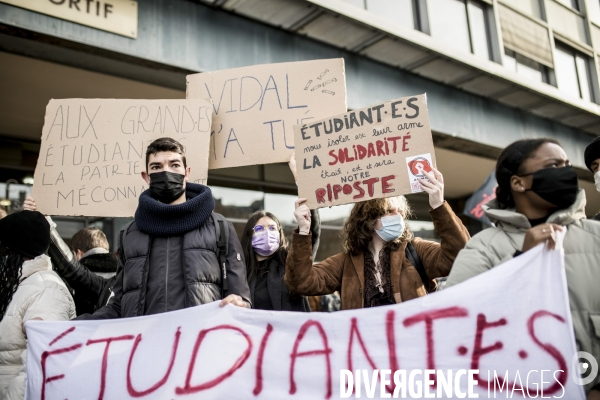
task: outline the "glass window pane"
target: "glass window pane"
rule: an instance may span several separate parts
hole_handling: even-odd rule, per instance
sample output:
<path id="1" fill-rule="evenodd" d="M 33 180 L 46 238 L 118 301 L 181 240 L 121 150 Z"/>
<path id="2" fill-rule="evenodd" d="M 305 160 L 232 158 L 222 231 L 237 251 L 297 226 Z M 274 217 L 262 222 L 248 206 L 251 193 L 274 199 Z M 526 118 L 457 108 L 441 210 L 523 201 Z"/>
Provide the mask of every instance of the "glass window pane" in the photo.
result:
<path id="1" fill-rule="evenodd" d="M 579 85 L 574 57 L 573 53 L 564 50 L 559 47 L 556 47 L 555 56 L 556 78 L 557 78 L 558 88 L 566 94 L 575 97 L 580 98 L 580 92 Z"/>
<path id="2" fill-rule="evenodd" d="M 529 15 L 537 18 L 542 19 L 542 16 L 540 0 L 504 0 L 504 3 L 506 3 L 517 10 Z"/>
<path id="3" fill-rule="evenodd" d="M 279 219 L 282 224 L 291 224 L 296 225 L 297 223 L 294 215 L 295 203 L 299 196 L 280 194 L 265 193 L 264 198 L 265 209 L 275 215 Z"/>
<path id="4" fill-rule="evenodd" d="M 589 76 L 587 60 L 581 56 L 577 56 L 576 61 L 577 69 L 579 80 L 581 94 L 583 99 L 587 101 L 591 101 L 591 92 L 590 83 L 588 77 Z"/>
<path id="5" fill-rule="evenodd" d="M 517 63 L 516 59 L 512 53 L 513 52 L 510 53 L 506 52 L 504 58 L 504 64 L 509 70 L 517 72 Z"/>
<path id="6" fill-rule="evenodd" d="M 412 0 L 367 0 L 367 10 L 392 22 L 414 29 L 414 18 Z"/>
<path id="7" fill-rule="evenodd" d="M 264 192 L 213 186 L 210 186 L 215 202 L 215 211 L 223 215 L 228 218 L 236 218 L 247 219 L 250 215 L 256 211 L 264 209 Z"/>
<path id="8" fill-rule="evenodd" d="M 364 0 L 342 0 L 344 1 L 358 7 L 362 8 L 366 7 L 364 5 Z"/>
<path id="9" fill-rule="evenodd" d="M 473 53 L 478 56 L 489 59 L 489 51 L 484 6 L 470 1 L 468 4 L 468 13 L 471 32 L 471 36 L 473 44 Z"/>
<path id="10" fill-rule="evenodd" d="M 579 10 L 578 3 L 578 1 L 576 0 L 556 0 L 560 3 L 568 7 L 573 8 L 577 10 Z"/>
<path id="11" fill-rule="evenodd" d="M 517 63 L 517 72 L 521 75 L 522 75 L 528 79 L 538 81 L 543 81 L 543 74 L 538 65 L 538 68 L 534 68 L 525 64 L 521 63 Z"/>
<path id="12" fill-rule="evenodd" d="M 322 224 L 342 227 L 346 219 L 350 214 L 354 204 L 346 204 L 337 206 L 320 208 L 319 211 Z"/>
<path id="13" fill-rule="evenodd" d="M 597 24 L 600 23 L 600 1 L 598 0 L 593 0 L 587 3 L 588 7 L 587 9 L 587 13 L 590 19 Z"/>
<path id="14" fill-rule="evenodd" d="M 428 5 L 432 37 L 447 45 L 452 48 L 466 52 L 471 52 L 465 3 L 459 0 L 429 0 Z"/>

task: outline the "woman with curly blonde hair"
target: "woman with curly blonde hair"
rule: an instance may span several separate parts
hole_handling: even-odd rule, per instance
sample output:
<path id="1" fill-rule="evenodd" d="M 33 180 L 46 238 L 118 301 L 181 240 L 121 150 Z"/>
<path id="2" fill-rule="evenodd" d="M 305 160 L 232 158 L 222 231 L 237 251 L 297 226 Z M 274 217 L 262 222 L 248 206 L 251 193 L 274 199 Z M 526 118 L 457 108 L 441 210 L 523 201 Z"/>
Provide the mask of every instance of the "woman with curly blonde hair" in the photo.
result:
<path id="1" fill-rule="evenodd" d="M 402 196 L 369 200 L 355 204 L 343 229 L 343 252 L 314 265 L 311 255 L 310 211 L 304 203 L 307 199 L 297 199 L 295 214 L 299 228 L 293 233 L 292 242 L 286 262 L 285 281 L 290 291 L 306 296 L 323 295 L 341 291 L 341 309 L 353 309 L 393 304 L 423 296 L 436 288 L 434 278 L 447 276 L 458 253 L 470 238 L 468 231 L 443 198 L 443 175 L 434 168 L 430 173 L 424 172 L 429 180 L 420 180 L 421 188 L 429 194 L 430 212 L 436 232 L 441 239 L 441 243 L 415 238 L 405 222 L 410 217 L 410 208 L 406 198 Z"/>

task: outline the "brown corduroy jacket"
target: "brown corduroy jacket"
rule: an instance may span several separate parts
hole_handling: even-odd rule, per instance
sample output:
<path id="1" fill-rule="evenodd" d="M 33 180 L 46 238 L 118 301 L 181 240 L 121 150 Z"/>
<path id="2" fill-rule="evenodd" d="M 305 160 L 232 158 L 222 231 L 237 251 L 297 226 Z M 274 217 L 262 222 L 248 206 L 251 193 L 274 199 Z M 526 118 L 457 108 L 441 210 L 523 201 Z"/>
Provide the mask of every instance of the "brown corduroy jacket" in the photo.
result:
<path id="1" fill-rule="evenodd" d="M 341 295 L 341 309 L 356 309 L 364 307 L 364 256 L 362 252 L 355 255 L 344 253 L 337 254 L 319 263 L 314 264 L 311 255 L 311 244 L 310 235 L 299 235 L 296 230 L 293 235 L 292 242 L 286 263 L 285 283 L 290 291 L 307 296 L 328 294 L 338 290 Z M 435 288 L 434 278 L 447 276 L 458 253 L 470 238 L 468 231 L 446 202 L 441 206 L 430 212 L 436 232 L 441 239 L 441 243 L 415 238 L 412 243 L 426 271 L 431 289 Z M 393 295 L 396 303 L 424 296 L 426 292 L 418 272 L 405 256 L 406 242 L 403 242 L 398 249 L 390 253 L 390 278 Z"/>

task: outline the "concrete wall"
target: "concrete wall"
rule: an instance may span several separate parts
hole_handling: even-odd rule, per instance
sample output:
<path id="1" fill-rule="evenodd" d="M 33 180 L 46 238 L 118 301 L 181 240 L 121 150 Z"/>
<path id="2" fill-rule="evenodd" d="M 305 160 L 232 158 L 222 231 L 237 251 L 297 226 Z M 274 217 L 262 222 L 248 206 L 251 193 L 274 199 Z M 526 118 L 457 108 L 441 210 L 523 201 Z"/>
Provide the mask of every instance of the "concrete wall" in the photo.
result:
<path id="1" fill-rule="evenodd" d="M 583 167 L 583 148 L 594 138 L 589 134 L 420 77 L 314 41 L 298 35 L 289 33 L 194 2 L 182 0 L 143 0 L 138 2 L 139 16 L 138 39 L 130 39 L 0 3 L 0 21 L 5 51 L 23 52 L 36 37 L 25 37 L 24 32 L 35 32 L 44 37 L 56 38 L 81 45 L 69 53 L 65 49 L 59 61 L 74 65 L 83 64 L 104 72 L 131 76 L 137 74 L 138 64 L 147 63 L 149 69 L 171 68 L 164 73 L 170 77 L 164 81 L 159 74 L 145 74 L 141 79 L 159 84 L 179 86 L 178 82 L 186 72 L 216 70 L 248 65 L 338 57 L 345 58 L 349 108 L 358 108 L 389 99 L 426 92 L 428 96 L 432 128 L 435 132 L 475 143 L 468 152 L 475 154 L 486 147 L 502 148 L 517 139 L 547 136 L 560 140 L 575 166 Z M 51 60 L 58 55 L 51 51 L 53 44 L 45 38 L 43 44 L 30 46 L 27 55 Z M 118 60 L 119 68 L 109 62 L 102 64 L 103 58 Z M 457 140 L 453 148 L 460 147 L 462 142 Z"/>

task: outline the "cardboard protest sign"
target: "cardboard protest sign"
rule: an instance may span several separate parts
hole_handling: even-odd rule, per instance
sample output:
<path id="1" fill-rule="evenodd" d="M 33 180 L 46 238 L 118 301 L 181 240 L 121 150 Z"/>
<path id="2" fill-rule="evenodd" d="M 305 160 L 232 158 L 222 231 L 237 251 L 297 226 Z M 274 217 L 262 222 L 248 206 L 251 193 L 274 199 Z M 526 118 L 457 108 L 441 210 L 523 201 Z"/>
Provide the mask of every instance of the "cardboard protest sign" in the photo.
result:
<path id="1" fill-rule="evenodd" d="M 287 162 L 294 150 L 294 142 L 293 125 L 305 123 L 341 113 L 346 111 L 346 95 L 344 59 L 332 59 L 259 65 L 212 72 L 207 72 L 187 76 L 187 99 L 212 98 L 214 110 L 211 137 L 211 151 L 209 167 L 211 169 L 280 162 Z"/>
<path id="2" fill-rule="evenodd" d="M 146 148 L 154 140 L 163 137 L 170 137 L 180 142 L 187 150 L 187 165 L 191 167 L 190 182 L 207 183 L 208 160 L 212 106 L 208 99 L 186 100 L 69 99 L 50 101 L 47 107 L 40 151 L 34 177 L 33 196 L 41 213 L 52 215 L 73 215 L 119 217 L 133 217 L 141 193 L 148 188 L 140 173 L 146 170 Z"/>
<path id="3" fill-rule="evenodd" d="M 431 166 L 435 166 L 435 155 L 428 114 L 426 94 L 390 101 L 321 120 L 294 126 L 298 172 L 299 197 L 307 198 L 307 206 L 312 209 L 328 206 L 344 204 L 378 198 L 395 196 L 422 191 L 417 178 L 426 178 L 422 171 L 431 171 Z"/>
<path id="4" fill-rule="evenodd" d="M 117 320 L 76 321 L 28 321 L 25 325 L 27 336 L 27 399 L 196 399 L 334 399 L 351 397 L 378 398 L 387 391 L 395 398 L 465 398 L 468 392 L 483 398 L 507 397 L 585 399 L 577 367 L 578 361 L 567 292 L 563 255 L 560 250 L 545 250 L 541 245 L 500 266 L 444 291 L 397 305 L 331 313 L 303 313 L 251 310 L 229 305 L 222 309 L 215 303 L 168 313 Z M 348 387 L 349 377 L 356 372 L 369 378 L 353 379 L 353 388 Z"/>

